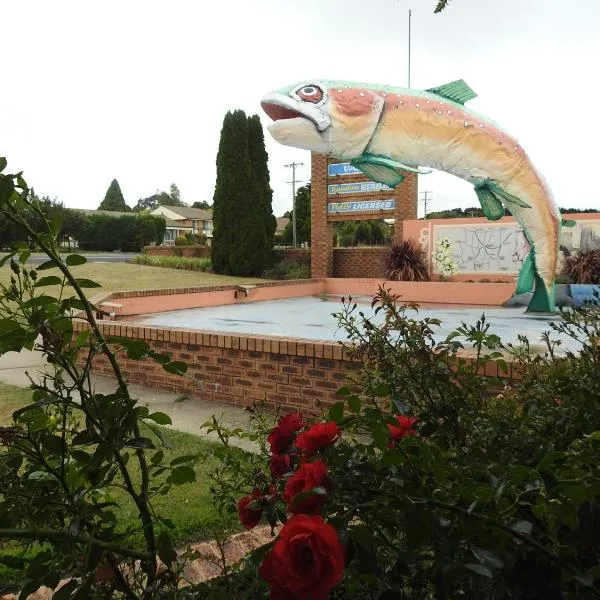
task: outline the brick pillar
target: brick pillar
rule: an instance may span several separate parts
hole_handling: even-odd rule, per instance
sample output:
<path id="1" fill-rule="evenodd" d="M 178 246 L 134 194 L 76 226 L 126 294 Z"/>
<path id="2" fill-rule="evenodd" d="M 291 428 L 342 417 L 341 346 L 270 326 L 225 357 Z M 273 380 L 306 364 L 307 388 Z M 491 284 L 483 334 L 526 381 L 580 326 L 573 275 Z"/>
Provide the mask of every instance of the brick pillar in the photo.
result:
<path id="1" fill-rule="evenodd" d="M 394 236 L 393 243 L 399 243 L 403 241 L 403 220 L 412 220 L 417 218 L 418 195 L 418 185 L 417 174 L 410 173 L 406 177 L 404 181 L 396 188 L 394 196 L 396 203 L 394 214 L 395 223 L 394 224 Z"/>
<path id="2" fill-rule="evenodd" d="M 313 153 L 311 160 L 311 276 L 315 278 L 331 277 L 333 273 L 333 225 L 327 222 L 327 156 Z"/>

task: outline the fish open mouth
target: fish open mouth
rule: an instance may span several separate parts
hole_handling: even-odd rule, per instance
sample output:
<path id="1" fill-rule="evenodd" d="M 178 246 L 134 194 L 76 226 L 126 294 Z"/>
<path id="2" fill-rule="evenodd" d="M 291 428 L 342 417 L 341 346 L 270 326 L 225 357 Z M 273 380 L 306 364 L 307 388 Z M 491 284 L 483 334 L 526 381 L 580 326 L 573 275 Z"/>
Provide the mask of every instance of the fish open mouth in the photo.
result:
<path id="1" fill-rule="evenodd" d="M 262 101 L 261 105 L 265 113 L 274 121 L 284 120 L 297 118 L 300 117 L 305 118 L 307 117 L 296 110 L 266 101 Z"/>
<path id="2" fill-rule="evenodd" d="M 285 95 L 277 93 L 273 93 L 262 98 L 261 107 L 270 118 L 275 122 L 295 119 L 304 119 L 309 121 L 316 127 L 318 131 L 323 131 L 329 127 L 331 122 L 328 114 L 317 107 L 314 104 L 302 103 Z"/>

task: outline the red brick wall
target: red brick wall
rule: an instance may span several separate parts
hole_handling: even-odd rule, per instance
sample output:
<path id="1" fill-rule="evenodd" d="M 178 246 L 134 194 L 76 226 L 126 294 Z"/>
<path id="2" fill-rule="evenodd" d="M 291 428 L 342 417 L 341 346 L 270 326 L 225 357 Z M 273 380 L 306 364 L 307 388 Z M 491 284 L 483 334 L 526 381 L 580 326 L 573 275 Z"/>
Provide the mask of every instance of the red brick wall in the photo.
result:
<path id="1" fill-rule="evenodd" d="M 402 222 L 407 219 L 416 219 L 418 199 L 417 187 L 418 183 L 416 174 L 408 174 L 405 180 L 394 190 L 369 193 L 334 195 L 328 196 L 327 185 L 334 182 L 347 183 L 370 181 L 364 175 L 351 175 L 329 178 L 327 174 L 327 164 L 341 161 L 330 159 L 324 155 L 313 153 L 311 163 L 311 273 L 313 277 L 341 277 L 335 271 L 335 262 L 339 259 L 334 259 L 332 223 L 336 221 L 361 218 L 374 219 L 386 217 L 395 219 L 394 241 L 399 243 L 403 239 Z M 394 212 L 363 213 L 362 215 L 327 215 L 327 202 L 334 201 L 376 200 L 374 199 L 395 199 L 396 203 Z M 363 258 L 362 263 L 369 270 L 363 273 L 360 264 L 348 269 L 353 273 L 352 277 L 369 277 L 374 271 L 374 263 Z M 343 262 L 350 261 L 349 256 Z M 361 255 L 355 255 L 358 260 Z"/>
<path id="2" fill-rule="evenodd" d="M 128 359 L 124 353 L 119 354 L 119 364 L 128 382 L 165 390 L 199 399 L 247 407 L 257 402 L 266 410 L 289 409 L 300 409 L 308 414 L 319 415 L 340 399 L 336 393 L 364 364 L 354 359 L 337 343 L 252 335 L 229 335 L 217 332 L 200 332 L 150 327 L 139 327 L 132 323 L 99 322 L 99 327 L 104 336 L 117 336 L 144 340 L 156 351 L 168 353 L 172 360 L 181 360 L 189 366 L 185 376 L 169 375 L 159 364 L 149 359 L 138 361 Z M 509 374 L 503 373 L 496 362 L 488 361 L 481 369 L 481 375 L 516 379 L 520 377 L 519 365 L 509 365 Z M 93 368 L 95 373 L 112 376 L 113 372 L 105 356 L 101 354 L 94 359 Z M 85 321 L 74 321 L 74 328 L 77 333 L 87 328 Z M 468 362 L 475 353 L 467 350 L 460 353 Z M 82 350 L 82 361 L 88 355 Z"/>
<path id="3" fill-rule="evenodd" d="M 247 407 L 258 401 L 265 410 L 274 411 L 278 408 L 301 409 L 306 413 L 317 415 L 340 399 L 335 393 L 343 385 L 347 375 L 360 369 L 361 363 L 351 359 L 339 344 L 292 339 L 280 339 L 257 336 L 226 335 L 218 333 L 205 333 L 117 324 L 102 323 L 100 327 L 105 335 L 145 339 L 155 351 L 170 353 L 172 360 L 180 360 L 188 364 L 188 371 L 183 377 L 166 373 L 159 364 L 151 360 L 137 361 L 129 359 L 123 354 L 119 354 L 119 363 L 129 383 L 162 389 L 200 399 Z M 100 355 L 93 362 L 94 373 L 113 375 L 106 356 Z M 77 321 L 75 330 L 81 330 L 85 324 Z"/>
<path id="4" fill-rule="evenodd" d="M 363 278 L 367 277 L 380 278 L 385 278 L 386 274 L 386 262 L 390 251 L 390 247 L 357 247 L 355 248 L 334 248 L 333 253 L 333 276 L 341 278 Z"/>
<path id="5" fill-rule="evenodd" d="M 182 246 L 178 247 L 172 246 L 148 246 L 144 247 L 144 254 L 152 256 L 182 256 L 186 258 L 202 257 L 203 258 L 210 258 L 211 254 L 211 250 L 210 246 L 192 245 L 188 246 Z"/>

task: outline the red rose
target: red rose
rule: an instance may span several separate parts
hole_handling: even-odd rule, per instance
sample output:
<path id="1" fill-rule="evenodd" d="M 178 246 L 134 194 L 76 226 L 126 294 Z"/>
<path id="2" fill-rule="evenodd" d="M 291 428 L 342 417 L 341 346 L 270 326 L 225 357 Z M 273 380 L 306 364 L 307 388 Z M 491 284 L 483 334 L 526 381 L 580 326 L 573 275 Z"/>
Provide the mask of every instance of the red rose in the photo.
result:
<path id="1" fill-rule="evenodd" d="M 341 581 L 344 568 L 344 549 L 334 528 L 318 516 L 297 515 L 290 518 L 283 527 L 273 548 L 264 558 L 258 573 L 271 586 L 271 600 L 327 600 L 331 589 Z"/>
<path id="2" fill-rule="evenodd" d="M 287 473 L 291 471 L 292 465 L 292 459 L 291 455 L 287 454 L 286 455 L 274 454 L 270 460 L 270 465 L 271 473 L 273 478 L 278 479 L 282 477 Z"/>
<path id="3" fill-rule="evenodd" d="M 393 442 L 396 442 L 408 436 L 415 435 L 417 431 L 412 428 L 417 419 L 413 417 L 407 417 L 402 415 L 398 415 L 394 417 L 398 423 L 398 426 L 389 424 L 387 424 L 387 427 L 392 440 L 388 446 L 393 447 Z"/>
<path id="4" fill-rule="evenodd" d="M 238 502 L 238 512 L 241 523 L 245 528 L 249 530 L 255 527 L 260 521 L 263 511 L 262 506 L 258 507 L 249 507 L 248 505 L 251 503 L 259 504 L 262 497 L 261 491 L 258 489 L 254 489 L 251 495 L 241 498 Z"/>
<path id="5" fill-rule="evenodd" d="M 283 497 L 287 504 L 290 511 L 295 514 L 301 513 L 306 514 L 311 514 L 320 512 L 325 501 L 325 493 L 322 491 L 330 491 L 333 487 L 331 480 L 327 474 L 327 467 L 324 462 L 319 460 L 311 463 L 304 463 L 300 467 L 288 480 L 285 487 Z M 314 490 L 316 488 L 321 488 L 319 491 L 295 502 L 294 499 L 298 494 Z"/>
<path id="6" fill-rule="evenodd" d="M 335 422 L 331 421 L 326 423 L 319 423 L 314 425 L 309 429 L 299 434 L 296 439 L 296 446 L 307 454 L 311 454 L 317 451 L 325 448 L 333 444 L 338 438 L 340 434 L 340 429 Z"/>
<path id="7" fill-rule="evenodd" d="M 293 442 L 293 437 L 295 432 L 303 428 L 304 424 L 301 413 L 295 412 L 280 418 L 276 427 L 272 429 L 267 439 L 270 444 L 270 449 L 273 454 L 282 454 L 287 451 Z"/>

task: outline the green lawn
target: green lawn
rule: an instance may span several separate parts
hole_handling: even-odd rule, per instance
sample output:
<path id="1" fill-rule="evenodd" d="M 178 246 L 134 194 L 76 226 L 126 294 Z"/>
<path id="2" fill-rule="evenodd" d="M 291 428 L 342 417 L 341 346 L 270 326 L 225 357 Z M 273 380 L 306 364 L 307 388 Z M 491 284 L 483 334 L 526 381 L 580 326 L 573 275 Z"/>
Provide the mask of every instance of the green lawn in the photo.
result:
<path id="1" fill-rule="evenodd" d="M 88 263 L 73 268 L 73 273 L 79 278 L 87 278 L 102 284 L 102 288 L 88 290 L 88 296 L 92 296 L 101 291 L 111 291 L 149 289 L 158 289 L 184 287 L 207 286 L 241 283 L 253 283 L 264 280 L 253 278 L 236 277 L 200 272 L 195 272 L 125 263 Z M 0 283 L 6 284 L 10 282 L 11 272 L 9 266 L 0 269 Z M 43 275 L 57 274 L 56 268 L 42 272 Z M 49 287 L 44 289 L 46 293 L 53 293 L 55 288 Z"/>
<path id="2" fill-rule="evenodd" d="M 186 543 L 214 537 L 216 532 L 230 532 L 242 530 L 235 514 L 222 518 L 213 506 L 209 490 L 209 474 L 215 465 L 216 460 L 213 455 L 214 444 L 191 434 L 164 429 L 165 436 L 172 445 L 172 449 L 164 449 L 166 463 L 178 456 L 196 454 L 201 455 L 195 464 L 196 482 L 172 488 L 167 495 L 155 498 L 152 503 L 156 513 L 173 521 L 173 528 L 170 532 L 176 546 L 185 546 Z M 9 425 L 12 420 L 12 412 L 30 401 L 31 394 L 29 390 L 0 383 L 0 425 Z M 121 490 L 115 489 L 109 491 L 118 506 L 115 510 L 117 518 L 123 529 L 130 527 L 139 529 L 139 522 L 132 503 L 128 496 Z M 5 584 L 21 581 L 22 577 L 19 571 L 9 570 L 0 565 L 0 583 Z M 4 547 L 1 553 L 14 555 L 17 549 Z M 139 473 L 132 469 L 135 483 L 139 482 Z M 143 432 L 151 438 L 155 435 L 149 432 Z M 136 538 L 141 542 L 141 531 Z"/>

